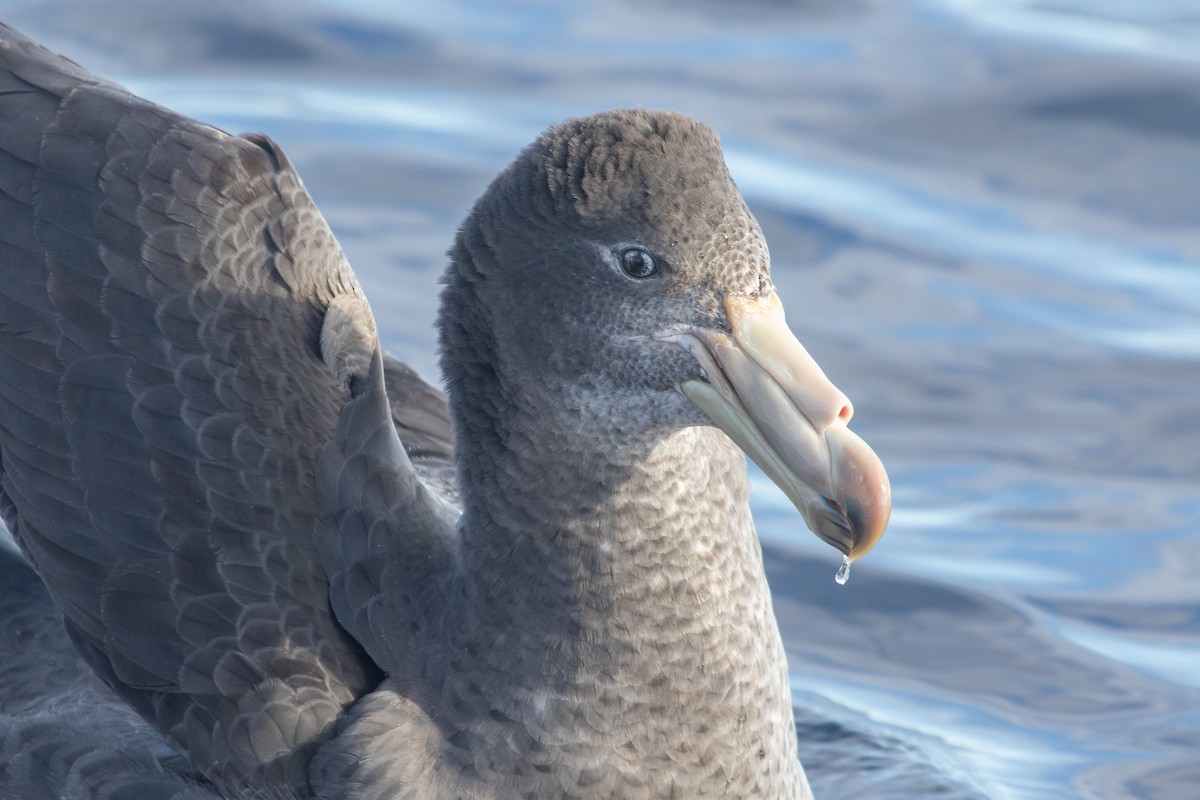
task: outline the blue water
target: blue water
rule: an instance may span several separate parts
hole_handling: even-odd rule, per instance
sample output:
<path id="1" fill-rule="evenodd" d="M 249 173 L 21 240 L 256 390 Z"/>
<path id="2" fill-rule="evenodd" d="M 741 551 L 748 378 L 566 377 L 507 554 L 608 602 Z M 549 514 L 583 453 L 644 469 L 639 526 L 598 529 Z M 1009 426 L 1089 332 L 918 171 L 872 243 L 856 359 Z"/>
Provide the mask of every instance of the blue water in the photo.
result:
<path id="1" fill-rule="evenodd" d="M 765 479 L 756 480 L 755 505 L 791 666 L 802 755 L 821 798 L 1200 798 L 1200 44 L 1200 6 L 1190 0 L 806 0 L 580 2 L 472 0 L 164 3 L 132 2 L 111 9 L 82 0 L 8 4 L 7 21 L 137 91 L 226 129 L 266 131 L 284 146 L 335 229 L 370 296 L 388 346 L 430 377 L 436 375 L 431 327 L 436 280 L 456 225 L 493 174 L 544 127 L 566 116 L 627 104 L 671 107 L 706 120 L 721 133 L 733 173 L 771 241 L 776 279 L 795 331 L 856 405 L 855 426 L 888 464 L 896 497 L 893 528 L 843 588 L 833 582 L 837 556 L 805 533 L 797 514 Z"/>

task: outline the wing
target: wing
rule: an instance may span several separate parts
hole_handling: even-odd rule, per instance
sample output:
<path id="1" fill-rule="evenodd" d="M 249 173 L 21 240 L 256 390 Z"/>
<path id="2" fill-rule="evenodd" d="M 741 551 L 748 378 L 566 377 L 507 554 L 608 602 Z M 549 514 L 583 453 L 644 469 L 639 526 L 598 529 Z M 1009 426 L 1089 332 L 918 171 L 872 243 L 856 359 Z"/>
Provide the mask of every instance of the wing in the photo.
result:
<path id="1" fill-rule="evenodd" d="M 9 800 L 53 798 L 109 798 L 137 796 L 138 800 L 219 800 L 215 789 L 190 768 L 165 740 L 108 690 L 98 685 L 68 639 L 59 614 L 38 577 L 15 551 L 0 541 L 0 795 Z"/>
<path id="2" fill-rule="evenodd" d="M 420 481 L 439 496 L 457 504 L 459 499 L 457 479 L 453 457 L 453 437 L 446 395 L 427 383 L 412 368 L 383 352 L 384 388 L 391 407 L 392 420 L 405 451 Z"/>
<path id="3" fill-rule="evenodd" d="M 306 791 L 308 762 L 342 711 L 379 681 L 379 669 L 331 613 L 329 573 L 346 574 L 340 585 L 366 591 L 342 558 L 362 552 L 361 537 L 318 548 L 318 530 L 334 535 L 354 518 L 379 518 L 384 509 L 339 509 L 337 497 L 351 495 L 344 460 L 367 461 L 418 508 L 408 509 L 422 524 L 414 573 L 443 563 L 453 517 L 421 487 L 396 435 L 387 401 L 373 320 L 345 258 L 289 163 L 274 144 L 262 137 L 234 137 L 141 100 L 0 26 L 0 499 L 1 510 L 53 596 L 83 657 L 135 709 L 176 742 L 199 769 L 232 792 L 251 785 Z M 318 497 L 316 464 L 325 448 L 324 472 L 341 476 L 328 500 Z M 405 558 L 404 530 L 392 527 L 392 556 Z M 434 435 L 430 459 L 448 451 L 448 442 Z M 355 611 L 341 591 L 333 603 L 348 616 Z M 355 436 L 367 427 L 377 432 L 368 442 Z"/>

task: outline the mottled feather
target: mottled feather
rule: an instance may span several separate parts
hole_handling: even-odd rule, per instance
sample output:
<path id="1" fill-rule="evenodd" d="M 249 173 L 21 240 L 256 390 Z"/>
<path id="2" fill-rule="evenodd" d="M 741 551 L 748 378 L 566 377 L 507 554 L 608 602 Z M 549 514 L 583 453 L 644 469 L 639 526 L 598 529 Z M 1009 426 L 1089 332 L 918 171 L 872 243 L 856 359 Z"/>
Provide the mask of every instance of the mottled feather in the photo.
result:
<path id="1" fill-rule="evenodd" d="M 761 294 L 771 284 L 765 242 L 724 166 L 714 132 L 680 115 L 633 110 L 573 120 L 548 131 L 495 180 L 464 223 L 450 252 L 438 323 L 447 397 L 380 350 L 372 314 L 338 245 L 281 149 L 262 135 L 232 136 L 135 97 L 0 25 L 0 426 L 0 512 L 46 590 L 13 552 L 1 551 L 0 656 L 29 641 L 53 669 L 39 676 L 21 656 L 0 667 L 0 785 L 23 800 L 47 797 L 195 800 L 223 797 L 420 798 L 809 797 L 798 760 L 784 657 L 747 502 L 743 456 L 677 388 L 701 374 L 693 356 L 656 338 L 664 323 L 727 329 L 721 298 Z M 662 281 L 632 284 L 612 255 L 635 241 L 663 258 Z"/>
<path id="2" fill-rule="evenodd" d="M 3 357 L 3 487 L 10 524 L 62 610 L 87 662 L 209 776 L 232 789 L 245 786 L 307 787 L 307 761 L 345 707 L 375 684 L 379 671 L 329 613 L 328 586 L 313 541 L 318 510 L 311 475 L 347 395 L 327 371 L 318 345 L 325 308 L 335 296 L 362 296 L 337 244 L 285 158 L 266 138 L 236 138 L 140 100 L 3 29 L 0 111 L 7 214 L 0 230 L 5 271 L 20 278 L 0 289 L 6 314 L 0 329 Z"/>

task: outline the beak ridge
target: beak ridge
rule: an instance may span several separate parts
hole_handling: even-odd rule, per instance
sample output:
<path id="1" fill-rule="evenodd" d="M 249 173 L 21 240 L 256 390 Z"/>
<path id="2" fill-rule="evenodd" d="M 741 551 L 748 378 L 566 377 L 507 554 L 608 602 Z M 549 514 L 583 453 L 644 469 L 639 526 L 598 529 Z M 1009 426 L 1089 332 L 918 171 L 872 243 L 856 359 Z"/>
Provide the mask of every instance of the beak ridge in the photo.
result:
<path id="1" fill-rule="evenodd" d="M 890 515 L 890 486 L 885 469 L 870 447 L 846 427 L 854 412 L 849 400 L 829 379 L 787 327 L 779 297 L 772 293 L 758 298 L 734 297 L 725 300 L 731 333 L 697 328 L 667 333 L 662 338 L 674 341 L 692 352 L 704 370 L 708 381 L 687 381 L 679 388 L 743 449 L 792 500 L 813 532 L 854 561 L 874 546 L 883 533 Z"/>

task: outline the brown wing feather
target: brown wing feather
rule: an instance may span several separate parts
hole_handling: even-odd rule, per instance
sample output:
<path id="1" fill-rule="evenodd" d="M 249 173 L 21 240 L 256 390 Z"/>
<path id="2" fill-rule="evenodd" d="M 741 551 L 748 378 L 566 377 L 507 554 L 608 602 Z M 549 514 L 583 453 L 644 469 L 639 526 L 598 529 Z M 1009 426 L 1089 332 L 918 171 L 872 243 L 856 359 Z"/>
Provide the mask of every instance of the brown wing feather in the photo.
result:
<path id="1" fill-rule="evenodd" d="M 321 361 L 320 336 L 324 310 L 333 297 L 360 291 L 332 235 L 282 152 L 266 139 L 233 137 L 137 98 L 0 26 L 0 305 L 0 450 L 4 514 L 66 617 L 72 635 L 88 662 L 135 708 L 176 742 L 199 768 L 229 789 L 269 785 L 305 790 L 308 760 L 344 708 L 378 682 L 378 669 L 330 614 L 328 581 L 317 554 L 315 464 L 349 395 Z M 436 411 L 420 448 L 434 461 L 450 453 Z"/>

